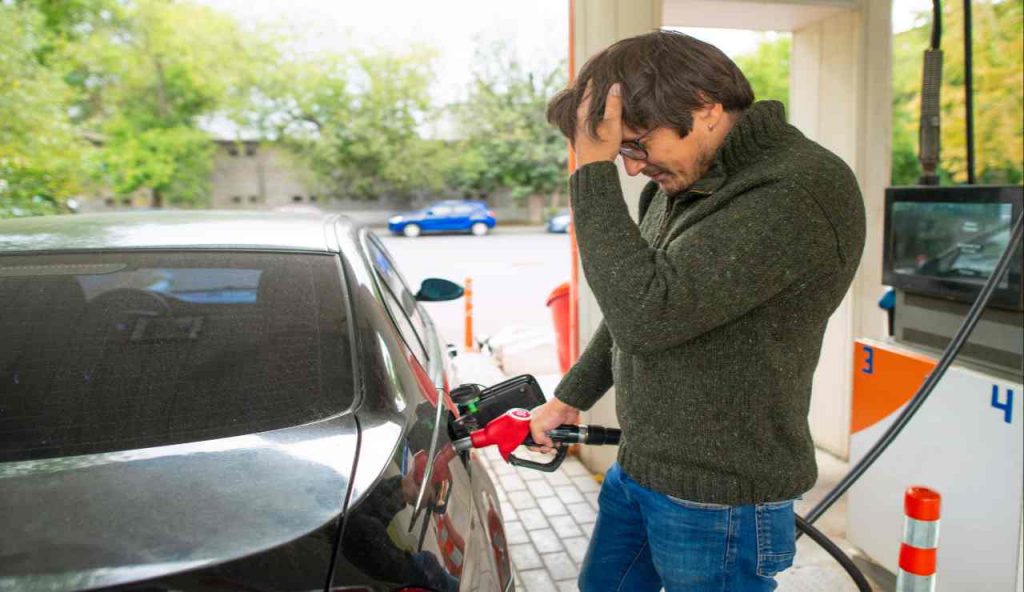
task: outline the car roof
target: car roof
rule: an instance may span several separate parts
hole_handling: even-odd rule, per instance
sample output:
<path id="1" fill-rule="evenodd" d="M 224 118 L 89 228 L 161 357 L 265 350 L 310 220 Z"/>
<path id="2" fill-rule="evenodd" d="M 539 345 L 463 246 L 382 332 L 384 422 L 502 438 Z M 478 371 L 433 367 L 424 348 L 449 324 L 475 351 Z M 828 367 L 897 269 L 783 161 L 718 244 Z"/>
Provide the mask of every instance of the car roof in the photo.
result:
<path id="1" fill-rule="evenodd" d="M 338 252 L 336 232 L 349 232 L 355 224 L 348 218 L 334 214 L 310 214 L 220 211 L 191 211 L 179 210 L 105 214 L 60 215 L 0 220 L 0 254 L 55 251 L 156 249 L 191 248 Z"/>
<path id="2" fill-rule="evenodd" d="M 433 203 L 430 207 L 439 206 L 437 205 L 455 206 L 466 205 L 480 207 L 486 207 L 486 203 L 482 201 L 476 200 L 445 200 Z"/>

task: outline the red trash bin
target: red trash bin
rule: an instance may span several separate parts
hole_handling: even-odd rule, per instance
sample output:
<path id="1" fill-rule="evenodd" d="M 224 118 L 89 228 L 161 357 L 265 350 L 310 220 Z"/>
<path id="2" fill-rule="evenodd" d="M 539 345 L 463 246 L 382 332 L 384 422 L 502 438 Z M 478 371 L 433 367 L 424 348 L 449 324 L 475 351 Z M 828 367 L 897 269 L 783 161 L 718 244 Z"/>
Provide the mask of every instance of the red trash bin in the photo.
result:
<path id="1" fill-rule="evenodd" d="M 569 298 L 570 288 L 569 283 L 565 282 L 556 287 L 548 296 L 546 304 L 551 309 L 557 340 L 557 347 L 560 369 L 563 374 L 567 373 L 570 367 L 569 346 Z"/>

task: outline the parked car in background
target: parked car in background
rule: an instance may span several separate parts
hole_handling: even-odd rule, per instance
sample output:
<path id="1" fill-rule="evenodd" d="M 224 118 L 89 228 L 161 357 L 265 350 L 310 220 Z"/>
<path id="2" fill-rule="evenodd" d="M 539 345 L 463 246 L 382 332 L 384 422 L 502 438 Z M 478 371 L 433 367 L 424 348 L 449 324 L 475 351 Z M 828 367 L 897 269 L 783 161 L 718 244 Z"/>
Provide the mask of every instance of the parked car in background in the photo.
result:
<path id="1" fill-rule="evenodd" d="M 547 232 L 554 233 L 567 233 L 570 222 L 570 212 L 566 209 L 559 211 L 550 217 L 548 219 L 546 227 Z"/>
<path id="2" fill-rule="evenodd" d="M 448 281 L 428 278 L 415 293 L 405 282 L 378 237 L 340 216 L 197 212 L 62 216 L 0 221 L 0 525 L 0 590 L 357 590 L 508 591 L 513 584 L 497 494 L 482 465 L 471 454 L 454 452 L 447 424 L 458 412 L 447 394 L 453 380 L 447 352 L 421 302 L 459 298 L 463 289 Z"/>
<path id="3" fill-rule="evenodd" d="M 496 226 L 496 218 L 494 212 L 488 209 L 484 202 L 471 200 L 446 200 L 434 204 L 422 210 L 397 214 L 388 220 L 388 229 L 394 234 L 409 237 L 416 237 L 424 233 L 457 232 L 469 232 L 477 236 L 485 235 Z"/>

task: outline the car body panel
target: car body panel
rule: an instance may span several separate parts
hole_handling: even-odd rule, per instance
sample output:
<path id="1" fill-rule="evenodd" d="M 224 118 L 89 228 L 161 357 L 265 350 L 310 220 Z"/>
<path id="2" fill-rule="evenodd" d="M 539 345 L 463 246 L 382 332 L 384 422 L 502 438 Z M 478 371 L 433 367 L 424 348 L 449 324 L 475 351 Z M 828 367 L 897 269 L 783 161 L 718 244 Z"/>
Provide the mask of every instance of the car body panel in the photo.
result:
<path id="1" fill-rule="evenodd" d="M 496 224 L 496 219 L 485 203 L 480 201 L 466 200 L 448 200 L 435 203 L 428 207 L 421 210 L 400 213 L 389 218 L 388 225 L 389 231 L 395 234 L 402 234 L 406 226 L 413 224 L 417 225 L 424 233 L 470 231 L 473 225 L 477 223 L 484 223 L 489 228 L 494 228 Z"/>
<path id="2" fill-rule="evenodd" d="M 356 455 L 357 429 L 352 415 L 342 415 L 312 424 L 251 435 L 137 450 L 0 464 L 0 502 L 5 532 L 18 535 L 0 537 L 0 590 L 59 590 L 93 588 L 152 578 L 244 557 L 291 541 L 321 527 L 339 515 Z"/>
<path id="3" fill-rule="evenodd" d="M 340 555 L 333 584 L 378 586 L 385 590 L 405 581 L 443 591 L 499 589 L 493 585 L 474 583 L 494 581 L 478 575 L 493 573 L 487 545 L 473 544 L 470 534 L 477 515 L 471 480 L 463 457 L 455 453 L 447 434 L 448 413 L 456 409 L 446 394 L 449 382 L 447 356 L 428 317 L 416 302 L 423 323 L 425 364 L 419 363 L 394 317 L 406 313 L 377 306 L 388 287 L 378 268 L 388 270 L 394 264 L 377 238 L 365 232 L 339 239 L 342 251 L 349 254 L 353 305 L 360 308 L 353 317 L 362 320 L 357 331 L 364 379 L 362 403 L 356 413 L 362 432 L 375 446 L 361 448 L 346 516 Z M 393 381 L 374 380 L 375 370 L 391 373 Z M 385 260 L 375 262 L 367 255 L 373 251 Z M 407 290 L 403 280 L 398 290 Z"/>
<path id="4" fill-rule="evenodd" d="M 209 248 L 337 252 L 336 236 L 330 229 L 338 218 L 319 215 L 288 215 L 254 212 L 170 211 L 66 216 L 43 216 L 4 221 L 4 231 L 0 236 L 0 252 L 29 251 L 33 252 L 91 250 Z"/>
<path id="5" fill-rule="evenodd" d="M 493 522 L 500 517 L 495 491 L 482 465 L 467 453 L 454 453 L 446 426 L 455 409 L 447 394 L 452 380 L 447 352 L 423 306 L 417 302 L 425 359 L 418 360 L 382 299 L 383 283 L 366 251 L 371 235 L 343 217 L 287 218 L 283 225 L 319 234 L 317 239 L 284 233 L 239 245 L 235 237 L 182 247 L 164 234 L 135 234 L 116 249 L 207 249 L 335 252 L 348 307 L 356 395 L 346 413 L 313 423 L 244 436 L 122 452 L 0 464 L 0 522 L 18 537 L 0 537 L 0 589 L 67 590 L 114 586 L 119 590 L 258 589 L 305 590 L 353 586 L 384 592 L 405 585 L 426 585 L 438 590 L 509 590 L 512 585 L 507 549 Z M 97 227 L 88 241 L 60 237 L 55 224 L 46 240 L 7 240 L 6 252 L 110 250 Z M 102 222 L 120 228 L 166 227 L 163 215 L 144 222 L 124 221 L 128 216 Z M 261 220 L 259 234 L 272 233 L 276 220 Z M 6 223 L 0 225 L 0 245 L 11 236 Z M 198 214 L 201 224 L 215 226 L 208 215 Z"/>

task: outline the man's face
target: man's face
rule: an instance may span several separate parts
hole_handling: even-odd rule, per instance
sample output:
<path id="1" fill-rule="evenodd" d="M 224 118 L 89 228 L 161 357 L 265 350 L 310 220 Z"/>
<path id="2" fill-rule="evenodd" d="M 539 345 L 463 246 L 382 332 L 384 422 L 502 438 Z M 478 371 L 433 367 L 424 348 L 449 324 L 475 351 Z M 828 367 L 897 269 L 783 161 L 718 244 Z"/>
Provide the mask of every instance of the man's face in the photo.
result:
<path id="1" fill-rule="evenodd" d="M 655 128 L 648 130 L 634 130 L 627 127 L 623 127 L 623 142 L 638 141 L 647 153 L 647 159 L 639 160 L 622 156 L 627 173 L 632 176 L 643 174 L 659 184 L 662 190 L 670 196 L 686 189 L 700 178 L 708 169 L 713 160 L 716 147 L 712 146 L 712 140 L 705 127 L 699 125 L 695 122 L 693 128 L 689 134 L 681 138 L 677 130 L 666 128 Z"/>

